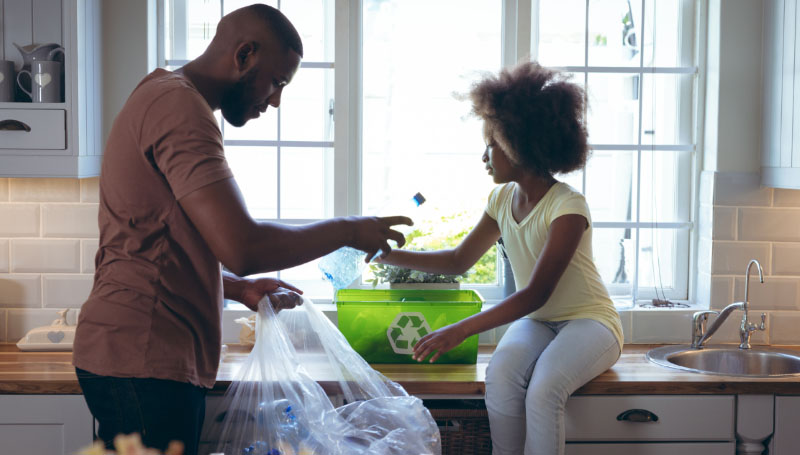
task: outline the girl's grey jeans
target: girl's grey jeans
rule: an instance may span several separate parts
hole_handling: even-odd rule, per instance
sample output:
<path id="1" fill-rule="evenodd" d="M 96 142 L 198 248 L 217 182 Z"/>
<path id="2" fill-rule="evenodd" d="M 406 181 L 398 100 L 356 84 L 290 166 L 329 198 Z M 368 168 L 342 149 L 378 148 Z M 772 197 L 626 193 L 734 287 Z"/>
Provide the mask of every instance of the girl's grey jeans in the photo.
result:
<path id="1" fill-rule="evenodd" d="M 497 347 L 486 370 L 486 406 L 488 411 L 494 455 L 563 455 L 565 446 L 564 407 L 570 394 L 586 383 L 612 366 L 619 358 L 621 349 L 615 337 L 609 329 L 597 321 L 586 319 L 555 322 L 543 322 L 528 318 L 523 318 L 510 325 Z"/>

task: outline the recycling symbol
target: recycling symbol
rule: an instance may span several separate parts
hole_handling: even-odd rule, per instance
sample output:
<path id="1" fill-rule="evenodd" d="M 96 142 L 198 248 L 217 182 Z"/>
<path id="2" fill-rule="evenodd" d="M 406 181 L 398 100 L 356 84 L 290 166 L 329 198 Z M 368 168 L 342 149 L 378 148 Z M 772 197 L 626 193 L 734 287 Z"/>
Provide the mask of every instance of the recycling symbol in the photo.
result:
<path id="1" fill-rule="evenodd" d="M 398 354 L 413 354 L 413 346 L 423 337 L 432 331 L 424 316 L 419 312 L 407 312 L 398 314 L 387 330 L 387 336 L 394 352 Z"/>

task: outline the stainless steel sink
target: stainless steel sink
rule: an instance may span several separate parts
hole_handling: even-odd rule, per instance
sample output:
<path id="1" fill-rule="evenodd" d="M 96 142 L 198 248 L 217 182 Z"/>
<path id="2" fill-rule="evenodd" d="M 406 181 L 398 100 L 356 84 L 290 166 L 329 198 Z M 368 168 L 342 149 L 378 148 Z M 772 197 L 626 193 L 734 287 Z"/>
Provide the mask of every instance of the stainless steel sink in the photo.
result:
<path id="1" fill-rule="evenodd" d="M 715 345 L 707 346 L 702 349 L 695 349 L 685 345 L 669 345 L 650 350 L 646 355 L 649 361 L 662 366 L 698 373 L 750 377 L 775 377 L 800 376 L 800 351 L 793 351 L 769 348 L 762 348 L 740 349 L 736 346 Z"/>

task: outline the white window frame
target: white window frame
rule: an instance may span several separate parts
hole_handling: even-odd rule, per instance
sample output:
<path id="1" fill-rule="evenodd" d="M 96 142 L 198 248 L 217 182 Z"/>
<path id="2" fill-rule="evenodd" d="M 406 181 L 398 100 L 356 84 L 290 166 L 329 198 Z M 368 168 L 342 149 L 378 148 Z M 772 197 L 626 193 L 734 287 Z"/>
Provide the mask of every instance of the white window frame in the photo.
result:
<path id="1" fill-rule="evenodd" d="M 696 268 L 692 256 L 697 237 L 695 220 L 697 215 L 695 197 L 697 182 L 699 178 L 697 144 L 701 134 L 701 124 L 698 115 L 698 94 L 700 74 L 698 43 L 704 35 L 705 25 L 699 24 L 701 13 L 697 0 L 681 0 L 682 24 L 696 24 L 685 30 L 682 36 L 682 55 L 692 55 L 691 65 L 676 67 L 643 67 L 644 52 L 639 53 L 640 61 L 638 67 L 606 67 L 589 65 L 589 28 L 590 0 L 585 0 L 586 4 L 584 23 L 584 66 L 553 67 L 558 70 L 573 73 L 584 73 L 584 86 L 588 86 L 588 75 L 606 73 L 639 75 L 638 93 L 639 97 L 638 144 L 589 144 L 593 150 L 622 151 L 633 151 L 637 153 L 637 175 L 641 175 L 641 156 L 643 151 L 686 152 L 679 155 L 682 162 L 678 169 L 691 169 L 689 173 L 679 176 L 678 189 L 678 200 L 689 202 L 681 207 L 680 218 L 688 220 L 684 222 L 657 222 L 641 221 L 640 179 L 636 177 L 636 219 L 629 222 L 610 222 L 596 221 L 592 223 L 594 229 L 623 228 L 636 230 L 634 249 L 633 279 L 630 287 L 632 300 L 636 305 L 649 302 L 655 298 L 665 297 L 671 301 L 686 302 L 691 301 L 690 289 L 694 286 L 693 272 Z M 644 74 L 686 74 L 695 75 L 692 81 L 682 81 L 680 89 L 684 94 L 680 108 L 682 112 L 681 118 L 690 117 L 689 145 L 647 145 L 642 143 L 643 78 Z M 675 287 L 667 290 L 662 294 L 654 289 L 640 289 L 638 282 L 639 274 L 640 234 L 642 229 L 685 231 L 677 237 L 676 254 L 678 262 Z M 505 0 L 510 3 L 516 3 L 522 13 L 528 7 L 531 12 L 530 48 L 517 52 L 517 58 L 523 58 L 528 54 L 523 51 L 530 49 L 530 58 L 536 61 L 538 49 L 538 22 L 539 0 Z M 645 37 L 646 8 L 643 7 L 639 21 L 638 36 Z M 606 284 L 612 294 L 629 286 Z M 583 184 L 585 189 L 586 175 L 583 171 Z M 642 0 L 646 2 L 654 2 L 658 0 Z"/>
<path id="2" fill-rule="evenodd" d="M 361 155 L 362 111 L 362 0 L 334 0 L 334 62 L 301 62 L 301 68 L 335 68 L 334 96 L 334 141 L 280 141 L 249 141 L 226 140 L 224 145 L 254 145 L 279 147 L 333 147 L 333 217 L 361 214 L 362 159 Z M 685 230 L 687 235 L 679 236 L 678 252 L 680 265 L 677 270 L 676 287 L 667 294 L 667 298 L 684 301 L 691 299 L 690 290 L 694 282 L 695 262 L 692 258 L 697 239 L 694 221 L 697 215 L 696 190 L 699 177 L 698 164 L 698 145 L 651 146 L 642 144 L 641 120 L 643 84 L 639 83 L 639 144 L 592 144 L 595 150 L 632 150 L 641 155 L 641 151 L 684 151 L 686 158 L 691 160 L 689 175 L 682 175 L 679 188 L 689 193 L 681 196 L 681 200 L 688 200 L 692 203 L 685 208 L 687 222 L 671 223 L 652 223 L 639 220 L 641 210 L 637 210 L 637 219 L 629 222 L 593 222 L 594 228 L 669 229 Z M 641 81 L 644 74 L 696 74 L 691 87 L 681 89 L 693 90 L 691 101 L 681 108 L 685 113 L 692 116 L 692 144 L 698 144 L 698 138 L 702 137 L 702 107 L 699 102 L 702 86 L 699 82 L 701 74 L 699 67 L 704 55 L 705 24 L 701 0 L 679 0 L 683 3 L 684 23 L 694 23 L 691 39 L 682 44 L 694 55 L 692 67 L 670 68 L 643 68 L 640 61 L 639 67 L 600 67 L 588 65 L 588 44 L 586 48 L 586 59 L 583 66 L 555 68 L 563 71 L 591 73 L 638 73 Z M 508 67 L 529 56 L 533 59 L 537 58 L 539 0 L 502 0 L 502 65 Z M 157 0 L 158 10 L 157 18 L 158 66 L 181 65 L 188 61 L 165 60 L 165 0 Z M 503 276 L 501 262 L 498 259 L 498 285 L 469 285 L 464 287 L 478 289 L 489 302 L 503 298 Z M 648 300 L 656 296 L 654 291 L 639 291 L 638 284 L 639 235 L 636 235 L 634 277 L 631 287 L 634 301 L 639 302 Z M 282 223 L 299 224 L 317 221 L 313 219 L 279 219 Z M 644 36 L 645 8 L 642 8 L 640 36 Z M 177 0 L 178 8 L 168 13 L 180 15 L 181 0 Z M 178 47 L 186 45 L 172 37 L 173 46 Z M 585 35 L 588 42 L 588 14 L 584 20 L 587 31 Z M 278 185 L 278 212 L 280 215 L 280 185 Z M 636 204 L 640 204 L 637 178 Z M 221 0 L 221 11 L 225 0 Z"/>

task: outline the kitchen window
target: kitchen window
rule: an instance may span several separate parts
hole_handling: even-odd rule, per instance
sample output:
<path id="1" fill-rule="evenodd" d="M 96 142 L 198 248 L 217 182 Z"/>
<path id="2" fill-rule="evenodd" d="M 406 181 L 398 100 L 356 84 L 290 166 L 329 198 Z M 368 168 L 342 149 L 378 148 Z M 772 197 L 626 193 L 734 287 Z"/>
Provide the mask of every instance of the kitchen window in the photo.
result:
<path id="1" fill-rule="evenodd" d="M 479 159 L 484 147 L 479 120 L 469 115 L 471 105 L 462 97 L 483 72 L 494 72 L 529 55 L 543 64 L 569 73 L 588 91 L 587 121 L 593 152 L 585 171 L 557 177 L 585 193 L 593 215 L 595 260 L 607 286 L 620 307 L 651 299 L 688 299 L 696 136 L 696 0 L 278 0 L 264 2 L 282 10 L 302 34 L 306 54 L 296 77 L 284 93 L 281 106 L 242 128 L 233 128 L 220 118 L 228 159 L 253 217 L 289 223 L 304 223 L 333 216 L 392 213 L 393 203 L 421 192 L 428 200 L 416 213 L 409 213 L 417 223 L 415 247 L 437 248 L 457 242 L 479 218 L 492 185 Z M 250 0 L 159 0 L 159 65 L 173 70 L 199 55 L 210 42 L 220 16 L 248 4 Z M 502 266 L 494 247 L 463 281 L 491 300 L 502 296 Z M 316 261 L 275 274 L 305 289 L 310 296 L 330 297 L 330 286 L 321 281 Z"/>

